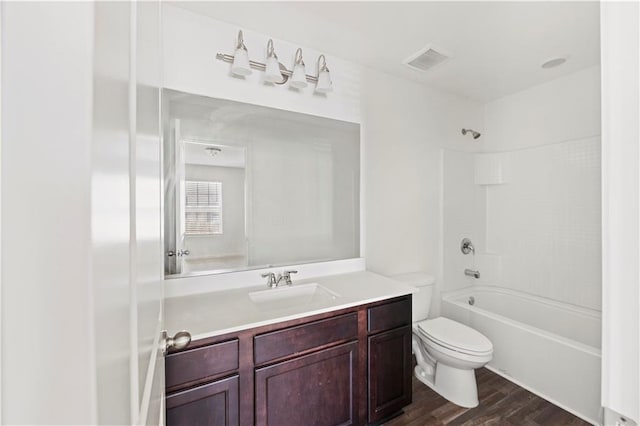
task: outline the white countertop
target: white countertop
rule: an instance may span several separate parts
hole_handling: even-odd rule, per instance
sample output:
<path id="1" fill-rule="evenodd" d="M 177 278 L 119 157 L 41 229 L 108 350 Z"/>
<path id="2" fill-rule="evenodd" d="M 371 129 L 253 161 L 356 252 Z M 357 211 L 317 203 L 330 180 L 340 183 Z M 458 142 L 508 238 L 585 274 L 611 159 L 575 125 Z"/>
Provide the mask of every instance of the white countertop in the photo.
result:
<path id="1" fill-rule="evenodd" d="M 268 310 L 262 309 L 252 302 L 249 296 L 250 292 L 267 289 L 267 285 L 168 298 L 165 302 L 165 322 L 168 333 L 172 335 L 181 330 L 190 331 L 193 340 L 201 339 L 274 323 L 337 310 L 414 293 L 419 289 L 368 271 L 350 273 L 295 281 L 293 286 L 308 283 L 318 283 L 339 296 L 332 300 L 319 300 L 303 306 L 291 306 L 280 309 Z"/>

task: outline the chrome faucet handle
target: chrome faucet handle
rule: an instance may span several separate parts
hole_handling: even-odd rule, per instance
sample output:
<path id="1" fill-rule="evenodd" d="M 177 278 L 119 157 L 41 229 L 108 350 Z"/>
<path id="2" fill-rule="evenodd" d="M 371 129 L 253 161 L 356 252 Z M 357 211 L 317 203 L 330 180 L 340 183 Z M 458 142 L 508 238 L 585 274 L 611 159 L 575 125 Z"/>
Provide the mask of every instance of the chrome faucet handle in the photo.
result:
<path id="1" fill-rule="evenodd" d="M 267 286 L 271 288 L 273 288 L 277 287 L 279 281 L 276 277 L 274 273 L 266 273 L 260 275 L 264 278 L 268 278 Z"/>
<path id="2" fill-rule="evenodd" d="M 299 272 L 295 270 L 287 270 L 289 271 L 284 271 L 282 275 L 282 279 L 284 279 L 286 284 L 288 285 L 292 285 L 291 274 L 295 274 Z"/>
<path id="3" fill-rule="evenodd" d="M 475 256 L 475 248 L 469 238 L 464 238 L 461 242 L 460 249 L 461 247 L 461 252 L 466 255 L 470 253 L 474 254 Z"/>

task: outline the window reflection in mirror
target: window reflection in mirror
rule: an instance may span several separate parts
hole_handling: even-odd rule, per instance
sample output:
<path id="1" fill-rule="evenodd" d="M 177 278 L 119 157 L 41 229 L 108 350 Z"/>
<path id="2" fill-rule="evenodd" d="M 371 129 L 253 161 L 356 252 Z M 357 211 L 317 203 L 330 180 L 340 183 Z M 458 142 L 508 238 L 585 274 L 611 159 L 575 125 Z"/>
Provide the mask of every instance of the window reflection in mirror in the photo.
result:
<path id="1" fill-rule="evenodd" d="M 360 183 L 360 143 L 359 126 L 355 124 L 269 108 L 165 90 L 163 104 L 165 191 L 165 273 L 169 276 L 185 276 L 354 258 L 359 257 L 360 237 Z"/>

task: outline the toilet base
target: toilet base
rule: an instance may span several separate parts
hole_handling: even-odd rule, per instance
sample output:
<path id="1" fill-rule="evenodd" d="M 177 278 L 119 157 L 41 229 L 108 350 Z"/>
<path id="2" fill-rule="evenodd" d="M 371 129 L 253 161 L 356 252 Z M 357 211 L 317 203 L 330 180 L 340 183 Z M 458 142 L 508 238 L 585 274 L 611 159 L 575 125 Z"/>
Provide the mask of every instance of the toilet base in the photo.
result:
<path id="1" fill-rule="evenodd" d="M 414 373 L 416 378 L 443 397 L 454 404 L 467 408 L 472 408 L 478 406 L 479 402 L 477 392 L 477 385 L 474 370 L 465 370 L 448 366 L 441 363 L 437 363 L 435 369 L 435 376 L 429 373 L 419 365 L 415 366 Z"/>

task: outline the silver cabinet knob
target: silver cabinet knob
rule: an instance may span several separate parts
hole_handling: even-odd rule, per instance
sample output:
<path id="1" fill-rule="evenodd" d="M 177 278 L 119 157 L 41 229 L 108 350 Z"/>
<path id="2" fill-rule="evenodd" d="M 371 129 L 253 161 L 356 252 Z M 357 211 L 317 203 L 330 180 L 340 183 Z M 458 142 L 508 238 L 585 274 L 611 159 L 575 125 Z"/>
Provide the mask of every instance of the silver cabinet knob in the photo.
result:
<path id="1" fill-rule="evenodd" d="M 168 336 L 166 331 L 163 331 L 164 343 L 164 354 L 170 349 L 182 349 L 186 347 L 190 344 L 191 340 L 191 334 L 187 331 L 178 331 L 173 337 Z"/>
<path id="2" fill-rule="evenodd" d="M 167 256 L 170 257 L 172 257 L 176 255 L 176 253 L 172 250 L 171 250 L 167 252 Z"/>

